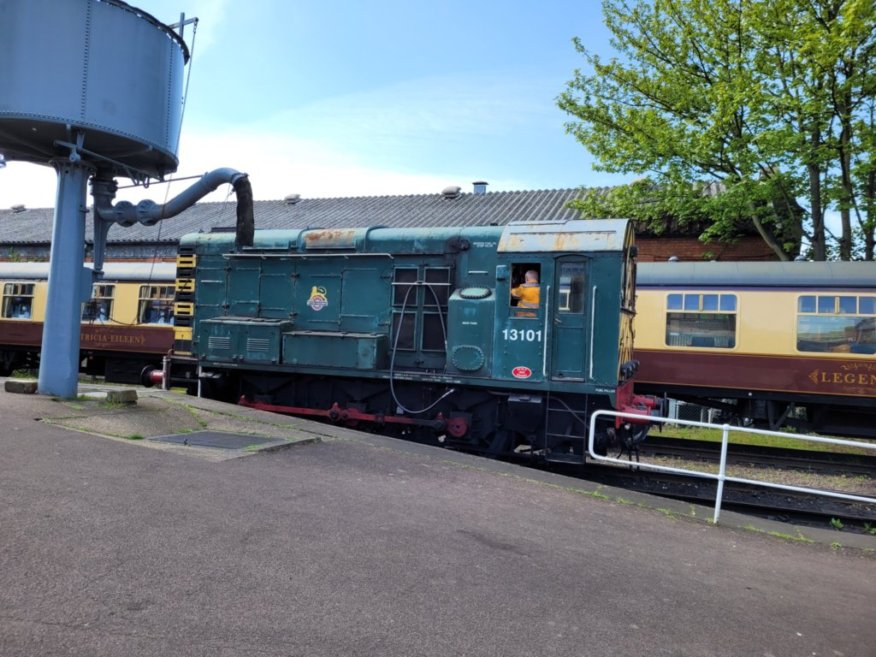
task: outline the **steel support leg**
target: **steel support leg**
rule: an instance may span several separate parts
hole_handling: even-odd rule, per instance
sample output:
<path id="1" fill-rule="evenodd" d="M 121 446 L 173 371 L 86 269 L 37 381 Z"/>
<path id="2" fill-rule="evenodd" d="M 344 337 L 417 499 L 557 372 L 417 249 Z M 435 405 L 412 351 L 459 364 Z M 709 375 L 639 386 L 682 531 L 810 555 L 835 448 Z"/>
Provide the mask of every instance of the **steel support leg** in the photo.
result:
<path id="1" fill-rule="evenodd" d="M 79 367 L 81 307 L 83 292 L 83 275 L 86 199 L 86 182 L 93 168 L 80 161 L 57 160 L 53 162 L 58 174 L 57 192 L 53 224 L 47 301 L 43 331 L 38 386 L 40 394 L 69 398 L 76 397 Z"/>

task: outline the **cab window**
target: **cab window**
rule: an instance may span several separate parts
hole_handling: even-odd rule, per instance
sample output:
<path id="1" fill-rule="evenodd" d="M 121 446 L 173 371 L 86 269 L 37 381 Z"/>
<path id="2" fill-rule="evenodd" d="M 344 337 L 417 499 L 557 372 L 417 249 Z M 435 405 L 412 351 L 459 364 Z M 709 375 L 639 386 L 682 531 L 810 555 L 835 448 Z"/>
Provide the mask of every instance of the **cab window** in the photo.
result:
<path id="1" fill-rule="evenodd" d="M 559 265 L 559 287 L 558 312 L 565 313 L 582 314 L 584 310 L 585 294 L 585 264 L 581 262 L 566 262 Z"/>
<path id="2" fill-rule="evenodd" d="M 2 317 L 9 319 L 31 319 L 32 311 L 34 288 L 34 284 L 30 283 L 5 283 L 3 288 L 2 309 Z"/>
<path id="3" fill-rule="evenodd" d="M 703 348 L 728 349 L 735 348 L 737 298 L 732 294 L 702 293 L 675 293 L 667 295 L 667 316 L 665 341 L 667 346 Z"/>
<path id="4" fill-rule="evenodd" d="M 512 265 L 511 286 L 509 304 L 514 309 L 513 314 L 518 317 L 536 317 L 540 306 L 541 298 L 541 285 L 540 266 L 536 263 L 519 263 Z"/>

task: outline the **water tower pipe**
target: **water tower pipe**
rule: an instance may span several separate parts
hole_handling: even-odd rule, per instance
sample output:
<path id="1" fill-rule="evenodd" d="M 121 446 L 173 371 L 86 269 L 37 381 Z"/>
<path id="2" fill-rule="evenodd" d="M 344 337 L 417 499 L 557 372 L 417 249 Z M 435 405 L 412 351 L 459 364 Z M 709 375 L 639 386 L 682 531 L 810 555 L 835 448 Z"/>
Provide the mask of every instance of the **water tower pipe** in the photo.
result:
<path id="1" fill-rule="evenodd" d="M 230 168 L 220 168 L 207 173 L 185 190 L 165 204 L 160 205 L 146 199 L 135 205 L 125 201 L 112 205 L 117 186 L 110 173 L 99 172 L 92 180 L 92 194 L 94 198 L 95 219 L 94 224 L 94 272 L 101 272 L 105 256 L 107 233 L 111 224 L 118 223 L 123 226 L 130 226 L 137 222 L 149 226 L 180 213 L 223 184 L 229 183 L 233 186 L 237 199 L 237 234 L 236 241 L 238 248 L 252 245 L 254 226 L 253 197 L 248 175 Z"/>

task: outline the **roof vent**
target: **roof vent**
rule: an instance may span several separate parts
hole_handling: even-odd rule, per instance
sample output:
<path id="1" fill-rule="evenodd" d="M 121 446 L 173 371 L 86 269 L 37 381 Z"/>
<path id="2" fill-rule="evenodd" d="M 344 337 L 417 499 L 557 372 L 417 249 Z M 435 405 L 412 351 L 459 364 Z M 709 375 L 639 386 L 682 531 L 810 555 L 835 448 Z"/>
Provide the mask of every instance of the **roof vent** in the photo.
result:
<path id="1" fill-rule="evenodd" d="M 486 195 L 486 188 L 488 183 L 484 181 L 476 181 L 472 183 L 473 187 L 473 191 L 474 195 Z"/>
<path id="2" fill-rule="evenodd" d="M 290 194 L 284 197 L 284 205 L 294 205 L 298 203 L 301 199 L 300 194 L 294 193 L 295 194 Z"/>
<path id="3" fill-rule="evenodd" d="M 457 198 L 461 196 L 461 188 L 458 186 L 448 186 L 443 189 L 442 192 L 443 197 L 447 200 L 452 200 Z"/>
<path id="4" fill-rule="evenodd" d="M 14 213 L 21 213 L 25 211 L 26 209 L 25 205 L 21 204 L 17 205 L 15 205 L 11 206 L 11 211 Z"/>

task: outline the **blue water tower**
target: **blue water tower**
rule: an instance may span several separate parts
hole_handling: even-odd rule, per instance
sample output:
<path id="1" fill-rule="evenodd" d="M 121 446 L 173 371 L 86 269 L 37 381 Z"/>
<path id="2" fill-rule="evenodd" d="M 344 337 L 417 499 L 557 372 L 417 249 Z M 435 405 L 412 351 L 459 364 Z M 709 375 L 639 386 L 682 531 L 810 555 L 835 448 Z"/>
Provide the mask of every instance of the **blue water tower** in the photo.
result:
<path id="1" fill-rule="evenodd" d="M 183 103 L 183 75 L 189 55 L 185 41 L 172 29 L 141 10 L 119 0 L 0 0 L 0 43 L 4 52 L 0 62 L 0 153 L 6 161 L 25 161 L 54 167 L 57 172 L 57 191 L 52 237 L 49 288 L 43 336 L 39 382 L 40 393 L 68 397 L 75 396 L 78 382 L 81 303 L 89 297 L 92 281 L 84 266 L 86 186 L 89 177 L 105 186 L 117 175 L 140 183 L 176 172 Z"/>

